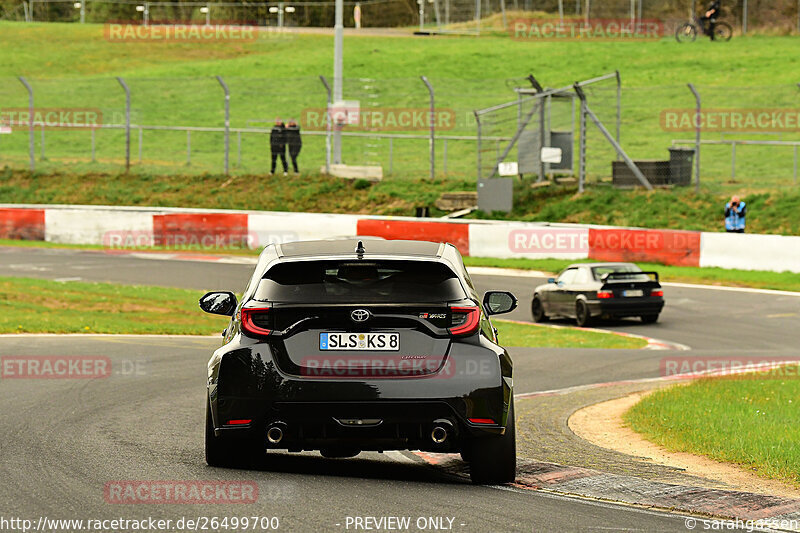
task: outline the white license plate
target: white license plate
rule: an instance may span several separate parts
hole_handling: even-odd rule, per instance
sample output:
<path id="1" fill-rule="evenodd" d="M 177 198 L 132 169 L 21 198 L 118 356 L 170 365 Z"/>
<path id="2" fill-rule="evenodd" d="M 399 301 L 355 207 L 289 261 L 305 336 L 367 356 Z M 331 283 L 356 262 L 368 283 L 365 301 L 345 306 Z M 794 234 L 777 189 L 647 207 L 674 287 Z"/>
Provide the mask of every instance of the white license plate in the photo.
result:
<path id="1" fill-rule="evenodd" d="M 623 296 L 626 297 L 642 297 L 643 295 L 643 290 L 624 290 L 623 292 Z"/>
<path id="2" fill-rule="evenodd" d="M 399 333 L 346 333 L 322 332 L 319 338 L 319 346 L 320 350 L 343 350 L 366 351 L 399 351 Z"/>

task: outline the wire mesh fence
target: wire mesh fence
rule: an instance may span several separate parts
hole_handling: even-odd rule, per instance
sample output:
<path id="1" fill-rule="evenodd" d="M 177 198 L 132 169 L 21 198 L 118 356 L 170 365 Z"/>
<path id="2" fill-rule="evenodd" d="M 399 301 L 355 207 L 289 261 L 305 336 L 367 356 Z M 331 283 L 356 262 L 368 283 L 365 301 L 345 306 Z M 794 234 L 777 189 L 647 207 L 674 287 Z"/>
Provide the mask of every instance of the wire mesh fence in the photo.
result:
<path id="1" fill-rule="evenodd" d="M 517 174 L 536 179 L 578 177 L 582 160 L 587 187 L 614 182 L 615 173 L 626 173 L 620 153 L 592 120 L 586 121 L 583 138 L 586 155 L 581 159 L 580 100 L 571 88 L 539 98 L 531 93 L 531 84 L 526 78 L 461 80 L 435 76 L 428 79 L 434 91 L 435 111 L 430 115 L 430 93 L 420 78 L 345 78 L 344 94 L 358 105 L 358 121 L 343 128 L 342 160 L 349 165 L 381 166 L 385 176 L 397 179 L 427 177 L 430 171 L 430 125 L 434 121 L 434 168 L 436 178 L 484 178 L 499 174 L 499 162 L 516 162 Z M 669 172 L 677 149 L 696 150 L 700 128 L 700 183 L 706 186 L 794 186 L 797 182 L 800 127 L 800 87 L 793 85 L 750 87 L 697 86 L 701 110 L 697 112 L 697 99 L 686 85 L 617 88 L 616 80 L 612 77 L 583 87 L 587 105 L 612 138 L 617 139 L 626 154 L 658 179 L 658 172 Z M 32 145 L 36 170 L 117 171 L 126 168 L 126 99 L 121 84 L 114 78 L 28 79 L 34 98 L 33 136 L 26 117 L 30 106 L 28 90 L 17 78 L 0 78 L 0 165 L 29 169 Z M 225 155 L 225 92 L 214 77 L 190 78 L 125 78 L 131 93 L 130 124 L 130 169 L 157 174 L 223 172 Z M 319 77 L 271 78 L 225 77 L 230 92 L 229 167 L 231 173 L 262 173 L 269 170 L 269 131 L 276 118 L 297 120 L 303 133 L 300 170 L 315 172 L 326 165 L 328 93 Z M 560 148 L 562 162 L 542 161 L 542 148 Z M 498 108 L 477 120 L 475 110 Z M 691 178 L 697 177 L 693 159 Z"/>

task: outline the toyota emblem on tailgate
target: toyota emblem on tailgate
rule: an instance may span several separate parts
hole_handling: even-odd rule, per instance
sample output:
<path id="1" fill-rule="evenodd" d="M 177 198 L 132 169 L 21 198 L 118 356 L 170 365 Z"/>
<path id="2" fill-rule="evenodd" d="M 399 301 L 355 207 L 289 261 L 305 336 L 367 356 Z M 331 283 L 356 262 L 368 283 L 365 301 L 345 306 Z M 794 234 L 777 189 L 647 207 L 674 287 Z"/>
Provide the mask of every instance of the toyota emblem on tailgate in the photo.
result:
<path id="1" fill-rule="evenodd" d="M 351 319 L 356 322 L 363 322 L 369 319 L 370 315 L 370 312 L 364 309 L 356 309 L 351 312 Z"/>

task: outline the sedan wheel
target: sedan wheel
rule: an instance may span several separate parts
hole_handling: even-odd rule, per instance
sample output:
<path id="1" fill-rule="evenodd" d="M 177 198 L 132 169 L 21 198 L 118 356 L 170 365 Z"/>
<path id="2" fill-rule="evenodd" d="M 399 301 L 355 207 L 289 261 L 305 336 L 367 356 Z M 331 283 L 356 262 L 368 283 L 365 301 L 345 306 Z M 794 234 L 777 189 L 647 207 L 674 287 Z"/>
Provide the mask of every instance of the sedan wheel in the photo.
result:
<path id="1" fill-rule="evenodd" d="M 535 322 L 544 322 L 549 320 L 549 317 L 545 314 L 543 305 L 539 297 L 537 296 L 533 298 L 531 309 L 532 311 L 532 316 Z"/>
<path id="2" fill-rule="evenodd" d="M 584 327 L 590 325 L 592 318 L 588 306 L 585 301 L 579 299 L 576 303 L 576 322 L 579 327 Z"/>

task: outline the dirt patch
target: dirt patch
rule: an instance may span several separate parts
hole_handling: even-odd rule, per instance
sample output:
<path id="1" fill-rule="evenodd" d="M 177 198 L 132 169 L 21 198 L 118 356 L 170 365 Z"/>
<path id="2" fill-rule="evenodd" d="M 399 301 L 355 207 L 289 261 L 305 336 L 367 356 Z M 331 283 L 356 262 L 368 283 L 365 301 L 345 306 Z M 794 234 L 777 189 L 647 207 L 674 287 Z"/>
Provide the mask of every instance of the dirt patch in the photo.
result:
<path id="1" fill-rule="evenodd" d="M 646 440 L 640 435 L 624 425 L 622 417 L 625 412 L 652 391 L 634 393 L 624 397 L 595 404 L 576 411 L 568 420 L 568 426 L 578 436 L 598 446 L 640 458 L 647 462 L 685 470 L 686 474 L 705 478 L 716 481 L 736 490 L 794 498 L 800 498 L 800 490 L 782 482 L 763 478 L 743 468 L 731 464 L 721 463 L 705 457 L 681 452 L 671 452 L 660 446 Z"/>

